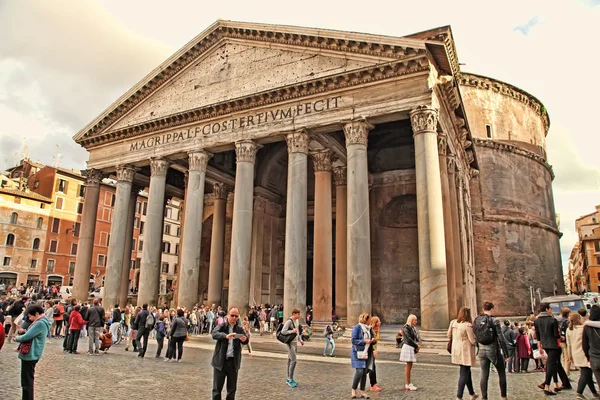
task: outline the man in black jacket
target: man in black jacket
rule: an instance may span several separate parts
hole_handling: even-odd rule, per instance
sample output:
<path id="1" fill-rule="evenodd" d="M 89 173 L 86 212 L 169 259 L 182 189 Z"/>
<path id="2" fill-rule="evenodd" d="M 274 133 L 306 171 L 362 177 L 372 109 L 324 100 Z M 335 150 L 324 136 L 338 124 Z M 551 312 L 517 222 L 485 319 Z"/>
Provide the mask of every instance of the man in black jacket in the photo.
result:
<path id="1" fill-rule="evenodd" d="M 212 332 L 213 339 L 217 341 L 211 364 L 214 368 L 213 381 L 212 400 L 221 400 L 221 392 L 227 378 L 227 393 L 226 400 L 234 400 L 237 386 L 237 379 L 238 373 L 241 363 L 241 343 L 245 343 L 247 339 L 244 331 L 238 322 L 240 316 L 239 309 L 235 307 L 231 307 L 227 317 L 227 321 L 215 327 Z"/>
<path id="2" fill-rule="evenodd" d="M 147 350 L 148 342 L 148 338 L 152 328 L 146 328 L 146 321 L 149 315 L 148 304 L 143 304 L 141 313 L 139 312 L 134 322 L 138 327 L 136 339 L 138 346 L 139 351 L 138 353 L 138 357 L 144 358 L 145 354 Z M 143 339 L 143 345 L 141 344 Z"/>
<path id="3" fill-rule="evenodd" d="M 25 307 L 25 303 L 29 300 L 25 295 L 21 300 L 18 300 L 14 302 L 8 313 L 12 318 L 12 322 L 10 330 L 7 336 L 8 343 L 11 343 L 15 335 L 16 337 L 16 330 L 17 326 L 14 322 L 17 317 L 22 313 Z"/>
<path id="4" fill-rule="evenodd" d="M 498 373 L 501 395 L 502 400 L 507 400 L 507 383 L 506 378 L 505 363 L 510 360 L 509 353 L 504 335 L 503 335 L 499 321 L 493 317 L 493 312 L 494 304 L 491 302 L 483 302 L 483 314 L 479 315 L 474 321 L 473 326 L 478 342 L 479 352 L 478 352 L 481 368 L 480 388 L 482 393 L 482 399 L 488 399 L 488 385 L 490 365 L 493 364 L 496 368 Z"/>
<path id="5" fill-rule="evenodd" d="M 558 321 L 554 318 L 550 304 L 543 302 L 540 306 L 540 313 L 534 323 L 536 337 L 541 352 L 545 352 L 548 357 L 546 369 L 546 375 L 543 387 L 545 395 L 556 395 L 556 392 L 550 389 L 550 385 L 553 375 L 557 373 L 561 380 L 563 386 L 554 388 L 556 391 L 572 389 L 567 375 L 561 363 L 561 355 L 562 351 L 559 344 L 560 334 Z"/>
<path id="6" fill-rule="evenodd" d="M 93 306 L 87 310 L 86 320 L 88 321 L 87 327 L 88 331 L 89 343 L 89 347 L 88 354 L 93 355 L 99 355 L 100 344 L 99 337 L 102 332 L 103 328 L 105 324 L 105 309 L 101 306 L 101 302 L 98 298 L 93 301 Z"/>

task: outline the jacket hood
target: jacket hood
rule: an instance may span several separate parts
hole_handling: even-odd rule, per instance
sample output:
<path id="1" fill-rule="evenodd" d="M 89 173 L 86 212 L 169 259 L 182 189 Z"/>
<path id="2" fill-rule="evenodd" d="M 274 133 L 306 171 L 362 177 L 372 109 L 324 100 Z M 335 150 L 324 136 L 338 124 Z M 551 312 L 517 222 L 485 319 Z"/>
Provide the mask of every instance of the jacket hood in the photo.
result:
<path id="1" fill-rule="evenodd" d="M 43 323 L 47 325 L 48 329 L 50 329 L 51 325 L 51 323 L 49 319 L 45 317 L 43 317 L 36 321 L 36 323 Z"/>

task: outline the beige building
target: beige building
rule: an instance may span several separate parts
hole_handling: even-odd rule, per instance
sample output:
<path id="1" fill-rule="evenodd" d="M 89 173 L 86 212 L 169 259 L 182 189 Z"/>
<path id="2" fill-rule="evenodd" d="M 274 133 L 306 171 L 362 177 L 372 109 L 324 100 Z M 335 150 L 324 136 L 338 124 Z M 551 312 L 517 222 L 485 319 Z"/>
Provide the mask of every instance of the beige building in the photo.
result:
<path id="1" fill-rule="evenodd" d="M 569 260 L 569 269 L 568 273 L 570 277 L 572 293 L 596 292 L 600 292 L 600 205 L 598 205 L 595 212 L 582 216 L 575 221 L 575 225 L 578 235 L 578 241 L 573 248 Z"/>
<path id="2" fill-rule="evenodd" d="M 424 329 L 444 329 L 461 305 L 477 309 L 483 300 L 496 301 L 499 314 L 529 311 L 529 285 L 534 284 L 546 295 L 563 286 L 556 220 L 552 195 L 552 171 L 546 160 L 545 139 L 550 123 L 545 109 L 535 97 L 507 83 L 461 71 L 450 27 L 444 27 L 399 38 L 329 30 L 223 21 L 217 21 L 143 79 L 73 137 L 90 152 L 88 176 L 112 176 L 118 181 L 113 222 L 108 257 L 105 297 L 110 304 L 117 299 L 132 236 L 135 202 L 131 187 L 147 188 L 148 198 L 137 303 L 156 303 L 161 289 L 161 272 L 164 260 L 165 207 L 169 198 L 183 199 L 176 303 L 190 308 L 197 300 L 239 306 L 243 313 L 249 304 L 283 303 L 285 310 L 313 305 L 315 321 L 330 321 L 332 310 L 353 324 L 362 311 L 372 311 L 388 322 L 399 322 L 416 312 Z M 82 236 L 77 257 L 75 291 L 79 294 L 89 273 L 90 247 Z M 93 235 L 93 226 L 84 221 L 96 212 L 99 190 L 94 180 L 88 180 L 83 217 L 84 236 Z"/>

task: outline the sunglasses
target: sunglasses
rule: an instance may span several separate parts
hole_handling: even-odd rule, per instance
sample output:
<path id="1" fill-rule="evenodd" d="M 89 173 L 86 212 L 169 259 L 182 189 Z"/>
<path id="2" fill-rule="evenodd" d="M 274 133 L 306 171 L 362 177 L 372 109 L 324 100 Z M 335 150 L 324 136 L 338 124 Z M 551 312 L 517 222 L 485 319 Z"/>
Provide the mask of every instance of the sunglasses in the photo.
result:
<path id="1" fill-rule="evenodd" d="M 236 315 L 230 314 L 230 317 L 239 318 L 239 315 Z"/>

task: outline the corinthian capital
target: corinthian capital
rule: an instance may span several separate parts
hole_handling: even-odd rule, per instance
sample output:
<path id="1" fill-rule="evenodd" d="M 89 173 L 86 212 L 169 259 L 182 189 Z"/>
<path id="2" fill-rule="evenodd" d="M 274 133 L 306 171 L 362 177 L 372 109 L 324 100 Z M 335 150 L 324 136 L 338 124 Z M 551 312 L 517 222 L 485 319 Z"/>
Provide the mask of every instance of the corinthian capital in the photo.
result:
<path id="1" fill-rule="evenodd" d="M 205 151 L 194 151 L 188 153 L 189 161 L 189 171 L 195 171 L 206 172 L 207 164 L 209 160 L 213 155 Z"/>
<path id="2" fill-rule="evenodd" d="M 213 184 L 213 195 L 216 200 L 223 200 L 227 198 L 228 190 L 225 184 L 221 182 L 217 182 Z"/>
<path id="3" fill-rule="evenodd" d="M 235 143 L 236 149 L 235 147 L 236 155 L 236 162 L 247 162 L 254 163 L 255 161 L 256 153 L 259 147 L 254 141 L 250 140 L 242 140 Z"/>
<path id="4" fill-rule="evenodd" d="M 346 140 L 346 146 L 351 145 L 367 145 L 368 141 L 368 132 L 375 127 L 364 118 L 360 118 L 354 120 L 348 121 L 344 123 L 343 127 Z"/>
<path id="5" fill-rule="evenodd" d="M 94 186 L 98 187 L 103 177 L 103 175 L 102 171 L 95 169 L 86 169 L 83 173 L 86 179 L 86 181 L 85 185 L 88 186 Z"/>
<path id="6" fill-rule="evenodd" d="M 116 170 L 117 174 L 117 181 L 120 182 L 125 182 L 132 183 L 135 175 L 135 170 L 133 167 L 126 165 L 119 165 Z"/>
<path id="7" fill-rule="evenodd" d="M 313 160 L 314 168 L 314 172 L 325 171 L 332 171 L 332 159 L 331 152 L 328 150 L 310 154 Z"/>
<path id="8" fill-rule="evenodd" d="M 420 106 L 410 112 L 411 123 L 414 135 L 418 134 L 422 132 L 431 131 L 436 132 L 437 128 L 437 122 L 438 114 L 437 110 L 428 106 Z"/>
<path id="9" fill-rule="evenodd" d="M 438 134 L 438 151 L 439 155 L 445 156 L 447 153 L 447 136 L 444 134 Z"/>
<path id="10" fill-rule="evenodd" d="M 151 176 L 165 177 L 169 168 L 169 164 L 170 165 L 168 161 L 160 158 L 151 158 L 150 164 L 151 170 Z"/>
<path id="11" fill-rule="evenodd" d="M 333 174 L 334 182 L 335 186 L 346 186 L 347 184 L 347 167 L 343 166 L 341 167 L 337 167 L 333 169 Z"/>
<path id="12" fill-rule="evenodd" d="M 286 140 L 289 154 L 294 153 L 302 153 L 307 154 L 308 152 L 309 136 L 306 130 L 303 129 L 286 135 Z"/>

